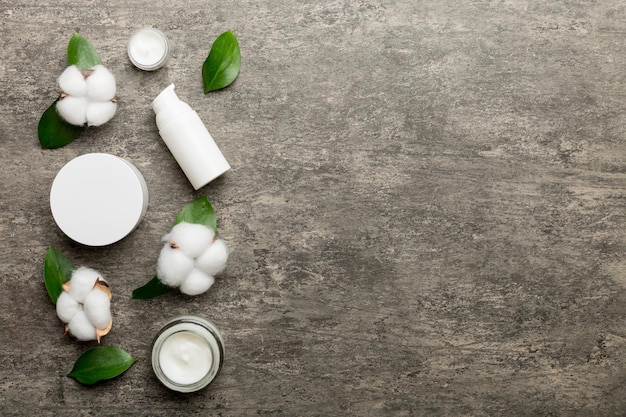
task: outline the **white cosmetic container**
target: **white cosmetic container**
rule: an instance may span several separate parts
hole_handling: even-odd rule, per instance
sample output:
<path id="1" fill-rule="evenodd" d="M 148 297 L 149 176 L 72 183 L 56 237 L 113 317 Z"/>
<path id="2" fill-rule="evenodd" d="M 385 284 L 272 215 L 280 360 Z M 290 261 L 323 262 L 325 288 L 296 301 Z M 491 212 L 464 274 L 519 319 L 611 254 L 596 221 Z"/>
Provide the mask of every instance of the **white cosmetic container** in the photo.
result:
<path id="1" fill-rule="evenodd" d="M 156 123 L 162 138 L 194 188 L 199 189 L 228 170 L 230 166 L 223 155 L 197 113 L 187 104 L 179 99 L 174 90 L 174 83 L 166 88 L 154 99 L 152 106 L 156 114 Z"/>
<path id="2" fill-rule="evenodd" d="M 147 71 L 153 71 L 162 67 L 166 62 L 169 56 L 169 43 L 165 34 L 158 29 L 150 28 L 144 28 L 134 32 L 129 41 L 127 51 L 130 61 L 138 68 Z"/>
<path id="3" fill-rule="evenodd" d="M 182 316 L 168 322 L 157 334 L 152 345 L 152 366 L 156 376 L 166 387 L 175 391 L 184 392 L 192 392 L 202 389 L 215 379 L 222 366 L 224 355 L 224 349 L 223 340 L 216 326 L 210 321 L 195 316 Z"/>
<path id="4" fill-rule="evenodd" d="M 53 217 L 60 229 L 72 240 L 87 246 L 106 246 L 121 240 L 136 228 L 147 211 L 149 197 L 146 182 L 137 168 L 129 162 L 114 155 L 102 153 L 90 153 L 73 159 L 63 166 L 54 179 L 50 193 L 50 205 Z"/>

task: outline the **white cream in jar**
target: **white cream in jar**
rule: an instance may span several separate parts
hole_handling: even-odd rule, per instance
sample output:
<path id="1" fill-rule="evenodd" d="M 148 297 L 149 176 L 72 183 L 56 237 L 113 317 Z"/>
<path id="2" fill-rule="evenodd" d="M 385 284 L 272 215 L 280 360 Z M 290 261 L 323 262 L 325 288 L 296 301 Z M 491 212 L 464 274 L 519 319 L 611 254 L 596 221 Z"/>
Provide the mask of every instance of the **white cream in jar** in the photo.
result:
<path id="1" fill-rule="evenodd" d="M 137 68 L 148 71 L 152 71 L 161 68 L 165 63 L 169 55 L 169 42 L 165 34 L 158 29 L 150 28 L 144 28 L 134 32 L 129 41 L 127 51 L 130 60 Z"/>
<path id="2" fill-rule="evenodd" d="M 206 386 L 216 377 L 222 366 L 224 351 L 222 337 L 214 324 L 207 320 L 192 316 L 183 316 L 170 321 L 159 331 L 153 343 L 152 354 L 152 365 L 157 378 L 167 387 L 178 392 L 191 392 L 196 391 Z"/>

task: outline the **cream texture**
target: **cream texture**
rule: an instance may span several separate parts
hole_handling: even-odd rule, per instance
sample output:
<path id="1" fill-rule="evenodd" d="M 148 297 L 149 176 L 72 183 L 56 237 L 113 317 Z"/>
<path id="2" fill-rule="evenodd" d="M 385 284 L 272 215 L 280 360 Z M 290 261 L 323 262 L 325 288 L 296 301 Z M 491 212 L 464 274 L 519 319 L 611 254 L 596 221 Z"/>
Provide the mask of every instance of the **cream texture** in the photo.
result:
<path id="1" fill-rule="evenodd" d="M 135 32 L 131 37 L 129 41 L 127 50 L 128 56 L 132 63 L 138 68 L 147 71 L 152 71 L 161 68 L 167 61 L 169 54 L 169 42 L 164 33 L 157 29 L 151 28 L 143 28 Z"/>
<path id="2" fill-rule="evenodd" d="M 161 347 L 159 354 L 159 363 L 164 375 L 173 382 L 182 385 L 187 385 L 195 383 L 199 381 L 210 371 L 213 361 L 213 357 L 211 348 L 207 342 L 201 337 L 189 331 L 181 331 L 171 335 L 166 339 Z"/>

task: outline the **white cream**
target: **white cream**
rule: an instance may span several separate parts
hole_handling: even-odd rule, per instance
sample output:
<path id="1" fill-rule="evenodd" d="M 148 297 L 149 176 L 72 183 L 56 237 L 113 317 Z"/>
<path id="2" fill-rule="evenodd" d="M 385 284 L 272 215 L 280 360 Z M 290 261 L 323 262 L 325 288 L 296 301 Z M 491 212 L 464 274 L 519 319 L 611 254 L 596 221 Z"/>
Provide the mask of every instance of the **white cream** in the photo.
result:
<path id="1" fill-rule="evenodd" d="M 181 331 L 170 336 L 163 342 L 159 354 L 159 363 L 164 374 L 167 378 L 176 383 L 182 385 L 186 385 L 193 384 L 199 381 L 210 371 L 213 361 L 213 357 L 211 348 L 207 342 L 199 336 L 191 332 L 185 331 Z"/>
<path id="2" fill-rule="evenodd" d="M 224 347 L 222 338 L 218 330 L 212 322 L 195 316 L 182 316 L 169 321 L 158 333 L 153 342 L 152 349 L 152 366 L 156 376 L 166 387 L 172 390 L 182 392 L 192 392 L 206 387 L 218 374 L 222 366 L 224 355 Z"/>
<path id="3" fill-rule="evenodd" d="M 134 65 L 141 69 L 150 71 L 155 70 L 163 66 L 169 54 L 169 43 L 166 36 L 159 30 L 151 28 L 145 28 L 137 31 L 131 36 L 128 46 L 128 54 L 129 58 Z"/>

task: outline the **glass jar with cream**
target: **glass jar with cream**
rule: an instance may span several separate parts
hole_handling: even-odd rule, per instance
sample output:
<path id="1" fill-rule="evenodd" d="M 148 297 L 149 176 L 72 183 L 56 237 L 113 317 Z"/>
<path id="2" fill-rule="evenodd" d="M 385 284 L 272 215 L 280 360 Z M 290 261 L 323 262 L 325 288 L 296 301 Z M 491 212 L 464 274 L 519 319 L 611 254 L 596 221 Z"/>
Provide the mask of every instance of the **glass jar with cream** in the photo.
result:
<path id="1" fill-rule="evenodd" d="M 135 31 L 131 37 L 128 44 L 127 51 L 130 61 L 138 68 L 147 71 L 153 71 L 162 67 L 166 62 L 169 56 L 170 51 L 169 42 L 165 34 L 157 29 L 148 27 Z"/>
<path id="2" fill-rule="evenodd" d="M 175 391 L 184 392 L 192 392 L 202 389 L 215 379 L 222 366 L 224 354 L 223 340 L 216 326 L 210 321 L 194 316 L 183 316 L 174 319 L 167 323 L 157 334 L 152 345 L 152 367 L 158 379 L 167 387 Z"/>

